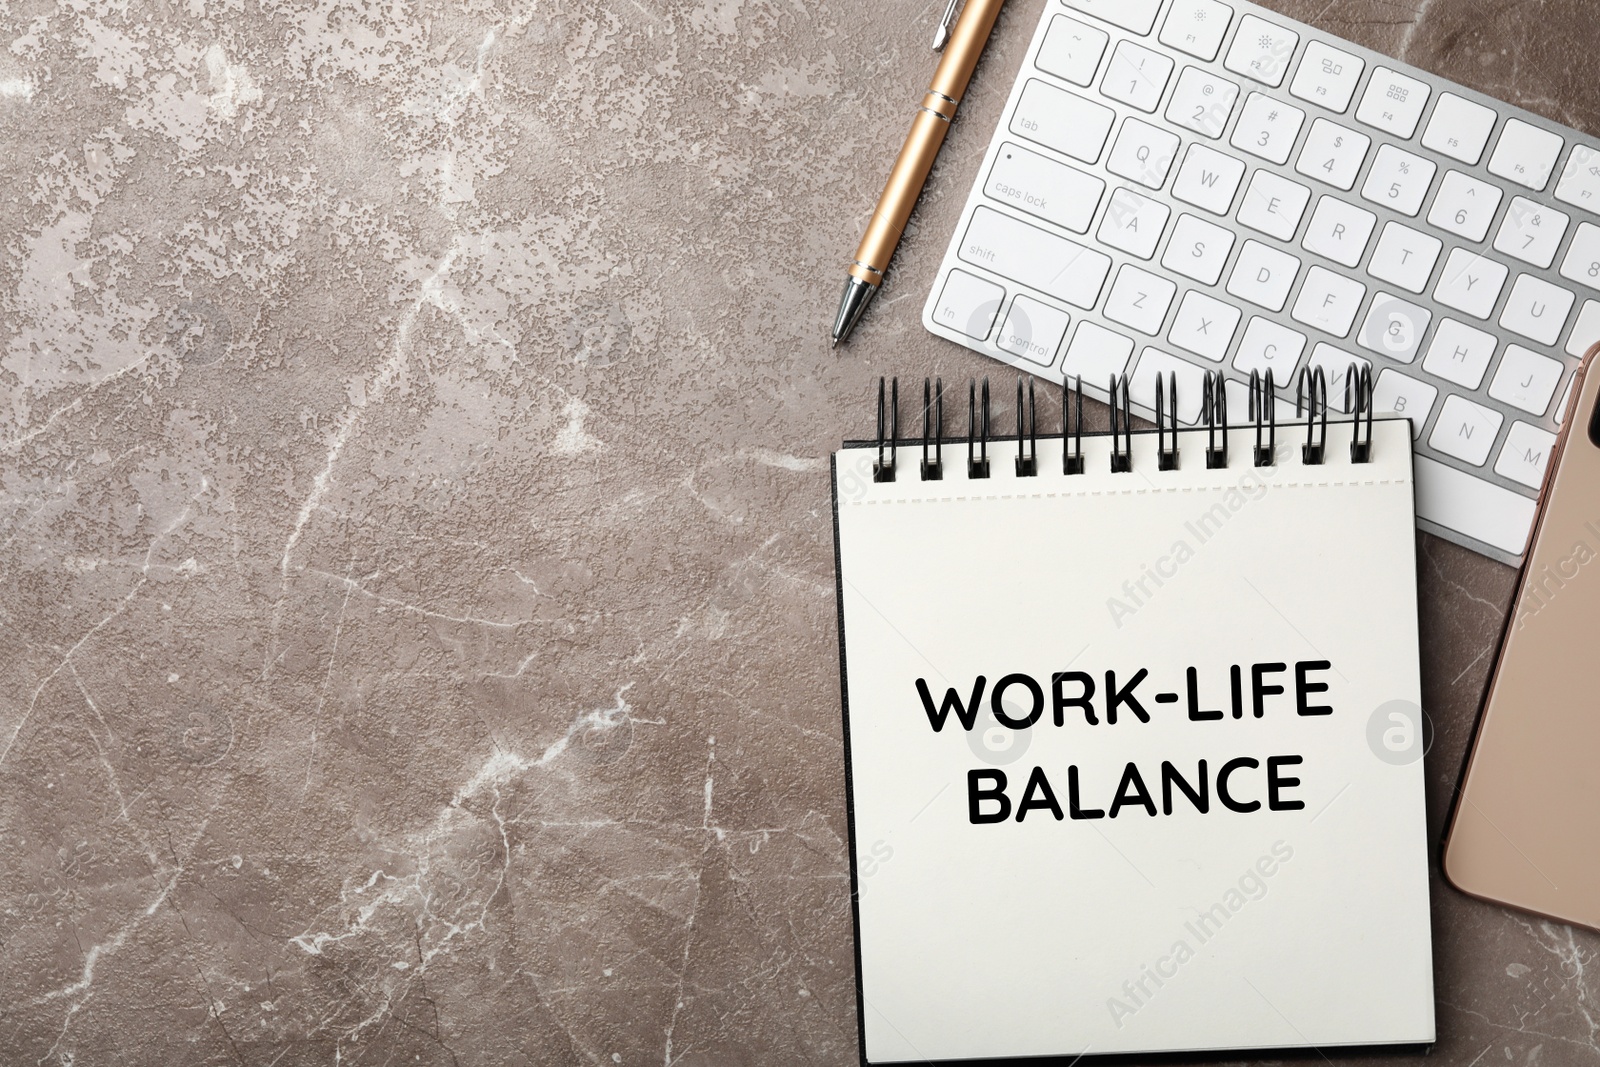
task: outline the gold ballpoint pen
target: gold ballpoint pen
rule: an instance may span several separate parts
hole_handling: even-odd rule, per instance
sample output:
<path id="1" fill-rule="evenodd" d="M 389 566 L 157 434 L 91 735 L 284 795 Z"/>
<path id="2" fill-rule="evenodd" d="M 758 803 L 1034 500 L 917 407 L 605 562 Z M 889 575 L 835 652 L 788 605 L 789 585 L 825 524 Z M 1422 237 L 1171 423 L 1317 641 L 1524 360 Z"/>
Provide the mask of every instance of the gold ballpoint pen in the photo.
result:
<path id="1" fill-rule="evenodd" d="M 881 287 L 888 264 L 899 242 L 1005 0 L 968 0 L 952 29 L 951 23 L 958 0 L 950 0 L 934 38 L 934 50 L 944 52 L 942 57 L 850 267 L 832 333 L 834 346 L 848 337 Z"/>

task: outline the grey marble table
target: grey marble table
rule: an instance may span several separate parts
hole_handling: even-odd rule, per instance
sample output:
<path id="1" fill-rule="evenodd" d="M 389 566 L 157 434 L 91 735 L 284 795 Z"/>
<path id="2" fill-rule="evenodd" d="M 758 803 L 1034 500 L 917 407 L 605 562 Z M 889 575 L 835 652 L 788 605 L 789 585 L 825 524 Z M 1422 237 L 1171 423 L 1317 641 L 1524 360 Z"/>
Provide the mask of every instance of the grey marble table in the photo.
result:
<path id="1" fill-rule="evenodd" d="M 931 62 L 926 44 L 939 4 L 778 1 L 0 0 L 0 1064 L 849 1064 L 857 1055 L 826 454 L 842 438 L 866 433 L 877 375 L 966 377 L 1000 369 L 923 333 L 918 311 L 1043 0 L 1009 4 L 885 294 L 848 352 L 830 353 L 824 332 L 843 268 Z M 1595 936 L 1466 899 L 1435 878 L 1440 1063 L 1476 1066 L 1599 1063 Z M 1600 30 L 1578 0 L 1280 0 L 1287 13 L 1599 134 Z M 1512 589 L 1512 571 L 1424 536 L 1421 555 L 1432 832 L 1439 835 Z"/>

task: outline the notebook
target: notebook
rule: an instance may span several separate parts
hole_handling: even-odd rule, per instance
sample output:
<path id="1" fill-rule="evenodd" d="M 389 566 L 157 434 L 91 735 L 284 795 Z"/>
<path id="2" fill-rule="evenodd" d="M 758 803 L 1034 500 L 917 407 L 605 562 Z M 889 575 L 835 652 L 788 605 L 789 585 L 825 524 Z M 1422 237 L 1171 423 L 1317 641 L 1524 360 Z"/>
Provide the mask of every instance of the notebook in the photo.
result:
<path id="1" fill-rule="evenodd" d="M 1129 433 L 1125 413 L 1112 435 L 1067 434 L 1037 406 L 1017 406 L 1053 424 L 1048 436 L 988 437 L 988 405 L 976 389 L 946 398 L 967 432 L 944 439 L 937 406 L 907 403 L 912 437 L 899 440 L 895 406 L 880 399 L 878 439 L 844 446 L 833 458 L 841 659 L 862 1061 L 876 1064 L 1144 1052 L 1422 1044 L 1435 1039 L 1420 700 L 1411 429 L 1404 418 L 1309 420 L 1232 425 L 1208 394 L 1201 428 Z"/>

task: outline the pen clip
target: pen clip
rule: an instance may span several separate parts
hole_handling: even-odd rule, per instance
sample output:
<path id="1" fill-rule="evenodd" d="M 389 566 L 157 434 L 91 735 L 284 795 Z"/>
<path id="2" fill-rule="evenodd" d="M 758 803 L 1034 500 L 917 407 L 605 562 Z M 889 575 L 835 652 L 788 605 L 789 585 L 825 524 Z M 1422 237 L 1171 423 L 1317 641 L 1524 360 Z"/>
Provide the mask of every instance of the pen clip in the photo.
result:
<path id="1" fill-rule="evenodd" d="M 957 7 L 961 0 L 949 0 L 947 6 L 939 24 L 936 29 L 932 48 L 934 52 L 942 52 L 949 41 L 957 13 Z"/>

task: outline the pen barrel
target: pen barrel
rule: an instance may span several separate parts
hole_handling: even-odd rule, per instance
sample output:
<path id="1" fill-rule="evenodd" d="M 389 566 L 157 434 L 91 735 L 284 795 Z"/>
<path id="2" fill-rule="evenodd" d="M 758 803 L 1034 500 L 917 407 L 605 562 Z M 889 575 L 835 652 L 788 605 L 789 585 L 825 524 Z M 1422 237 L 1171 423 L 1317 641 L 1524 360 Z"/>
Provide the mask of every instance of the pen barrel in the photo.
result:
<path id="1" fill-rule="evenodd" d="M 930 87 L 930 91 L 958 103 L 963 97 L 1005 0 L 968 0 L 966 7 L 953 28 Z"/>
<path id="2" fill-rule="evenodd" d="M 881 284 L 884 271 L 900 240 L 949 128 L 950 120 L 943 111 L 934 111 L 930 105 L 937 105 L 952 115 L 955 109 L 954 102 L 936 101 L 931 93 L 918 111 L 849 271 L 852 276 L 875 286 Z"/>
<path id="3" fill-rule="evenodd" d="M 899 155 L 849 272 L 852 277 L 878 287 L 906 226 L 997 19 L 1004 0 L 967 0 Z"/>

